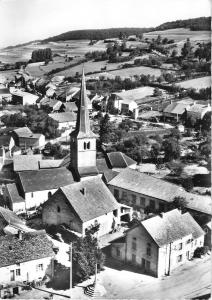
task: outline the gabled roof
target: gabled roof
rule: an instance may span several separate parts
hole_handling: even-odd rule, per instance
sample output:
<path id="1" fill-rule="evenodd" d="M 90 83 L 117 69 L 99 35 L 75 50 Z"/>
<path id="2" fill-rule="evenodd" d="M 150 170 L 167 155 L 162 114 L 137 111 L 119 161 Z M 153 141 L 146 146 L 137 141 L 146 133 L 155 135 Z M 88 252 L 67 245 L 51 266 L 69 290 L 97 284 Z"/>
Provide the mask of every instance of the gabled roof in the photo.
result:
<path id="1" fill-rule="evenodd" d="M 13 161 L 14 167 L 14 171 L 16 172 L 23 171 L 38 170 L 39 168 L 39 161 L 42 160 L 42 156 L 41 154 L 38 154 L 34 155 L 18 155 L 14 156 Z"/>
<path id="2" fill-rule="evenodd" d="M 119 208 L 119 204 L 118 203 L 112 194 L 100 178 L 96 177 L 95 178 L 83 180 L 84 181 L 76 183 L 66 186 L 62 187 L 58 192 L 52 196 L 56 198 L 58 193 L 62 193 L 73 208 L 81 220 L 85 222 L 96 218 L 112 211 Z M 50 199 L 48 202 L 52 200 Z"/>
<path id="3" fill-rule="evenodd" d="M 180 115 L 183 114 L 188 107 L 188 104 L 183 102 L 175 102 L 173 103 L 172 103 L 165 108 L 164 111 L 165 113 L 178 114 Z"/>
<path id="4" fill-rule="evenodd" d="M 63 186 L 70 184 L 74 182 L 73 178 L 72 173 L 65 168 L 56 168 L 52 169 L 44 169 L 31 171 L 21 172 L 18 173 L 19 179 L 24 192 L 31 192 L 47 190 L 56 189 Z"/>
<path id="5" fill-rule="evenodd" d="M 117 96 L 117 98 L 121 100 L 128 99 L 130 101 L 134 101 L 139 100 L 145 97 L 153 94 L 154 88 L 150 87 L 142 87 L 134 89 L 133 89 L 120 92 L 112 93 Z"/>
<path id="6" fill-rule="evenodd" d="M 0 238 L 0 267 L 5 267 L 10 265 L 14 265 L 20 263 L 27 262 L 33 260 L 40 259 L 48 257 L 53 257 L 54 255 L 52 242 L 49 240 L 44 229 L 39 231 L 28 232 L 22 234 L 22 239 L 19 239 L 17 235 L 8 235 Z"/>
<path id="7" fill-rule="evenodd" d="M 76 121 L 77 117 L 76 113 L 72 112 L 62 112 L 60 113 L 53 113 L 49 114 L 49 117 L 58 122 L 59 123 L 72 122 Z"/>
<path id="8" fill-rule="evenodd" d="M 9 224 L 10 225 L 12 225 L 18 228 L 21 226 L 25 226 L 25 223 L 12 211 L 8 209 L 4 208 L 0 206 L 0 219 L 4 221 L 5 225 L 5 226 Z"/>
<path id="9" fill-rule="evenodd" d="M 174 197 L 182 194 L 183 189 L 176 185 L 154 177 L 129 168 L 127 168 L 122 171 L 107 184 L 111 185 L 116 186 L 127 190 L 149 196 L 155 198 L 160 199 L 167 202 L 172 202 Z"/>
<path id="10" fill-rule="evenodd" d="M 191 234 L 194 239 L 204 235 L 204 232 L 195 220 L 191 216 L 189 213 L 183 214 L 177 209 L 164 213 L 160 216 L 153 217 L 142 222 L 141 223 L 142 225 L 147 231 L 160 248 L 168 244 L 178 240 Z"/>
<path id="11" fill-rule="evenodd" d="M 107 158 L 108 157 L 111 167 L 112 168 L 125 168 L 130 166 L 136 164 L 136 162 L 125 154 L 121 152 L 109 152 L 111 153 L 106 153 Z"/>
<path id="12" fill-rule="evenodd" d="M 7 184 L 6 187 L 7 190 L 9 195 L 12 202 L 13 203 L 18 203 L 25 202 L 25 200 L 19 195 L 16 184 L 14 183 L 10 183 L 12 184 Z"/>
<path id="13" fill-rule="evenodd" d="M 22 128 L 18 128 L 13 131 L 19 136 L 17 137 L 29 137 L 33 136 L 33 134 L 31 130 L 27 127 L 20 127 Z"/>

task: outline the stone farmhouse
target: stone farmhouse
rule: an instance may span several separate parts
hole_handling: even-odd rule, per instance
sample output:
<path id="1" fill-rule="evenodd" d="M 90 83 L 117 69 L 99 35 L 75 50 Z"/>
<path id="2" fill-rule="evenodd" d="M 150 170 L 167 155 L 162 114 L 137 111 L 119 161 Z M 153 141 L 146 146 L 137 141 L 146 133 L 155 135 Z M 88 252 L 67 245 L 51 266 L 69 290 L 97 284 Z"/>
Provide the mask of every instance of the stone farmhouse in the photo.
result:
<path id="1" fill-rule="evenodd" d="M 114 227 L 120 223 L 122 216 L 131 220 L 132 209 L 124 205 L 120 205 L 103 182 L 99 177 L 93 177 L 95 178 L 85 179 L 80 182 L 71 184 L 60 188 L 49 200 L 44 203 L 42 213 L 42 220 L 45 225 L 59 225 L 64 224 L 68 225 L 70 229 L 84 235 L 87 229 L 98 224 L 100 225 L 98 233 L 98 237 L 108 233 L 113 230 Z"/>
<path id="2" fill-rule="evenodd" d="M 111 242 L 111 255 L 115 258 L 138 267 L 142 271 L 157 277 L 168 275 L 177 267 L 193 257 L 194 250 L 198 247 L 203 246 L 204 240 L 204 232 L 201 228 L 188 212 L 183 214 L 178 210 L 176 209 L 148 219 L 141 222 L 127 231 L 125 236 Z"/>

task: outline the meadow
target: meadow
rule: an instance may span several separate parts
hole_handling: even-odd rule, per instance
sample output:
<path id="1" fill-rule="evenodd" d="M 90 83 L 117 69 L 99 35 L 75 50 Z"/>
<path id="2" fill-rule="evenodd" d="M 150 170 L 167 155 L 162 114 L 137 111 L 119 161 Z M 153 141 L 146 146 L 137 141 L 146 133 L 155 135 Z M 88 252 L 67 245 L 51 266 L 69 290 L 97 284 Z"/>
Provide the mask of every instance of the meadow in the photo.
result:
<path id="1" fill-rule="evenodd" d="M 194 88 L 198 90 L 202 88 L 206 88 L 211 86 L 211 77 L 209 76 L 204 76 L 206 77 L 202 77 L 198 78 L 185 81 L 183 81 L 179 83 L 176 84 L 186 89 L 190 88 Z"/>

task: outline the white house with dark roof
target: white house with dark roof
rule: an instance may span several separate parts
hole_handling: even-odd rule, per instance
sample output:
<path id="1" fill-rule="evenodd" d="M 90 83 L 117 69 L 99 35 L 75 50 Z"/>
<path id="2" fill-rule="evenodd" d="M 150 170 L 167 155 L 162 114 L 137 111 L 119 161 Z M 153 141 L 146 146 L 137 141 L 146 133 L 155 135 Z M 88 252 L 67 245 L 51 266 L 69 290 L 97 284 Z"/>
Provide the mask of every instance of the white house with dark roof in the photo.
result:
<path id="1" fill-rule="evenodd" d="M 201 228 L 188 212 L 183 214 L 179 210 L 175 209 L 166 213 L 150 218 L 141 222 L 127 231 L 125 237 L 112 241 L 111 250 L 112 257 L 117 259 L 134 265 L 141 269 L 142 271 L 158 277 L 165 275 L 168 275 L 177 267 L 193 257 L 194 250 L 198 247 L 202 247 L 204 243 L 204 232 Z"/>
<path id="2" fill-rule="evenodd" d="M 73 177 L 70 171 L 65 168 L 55 168 L 53 169 L 44 169 L 29 171 L 22 172 L 18 172 L 18 182 L 20 191 L 20 195 L 25 199 L 25 206 L 26 210 L 37 207 L 41 204 L 45 202 L 49 197 L 57 191 L 57 189 L 66 185 L 73 183 L 74 181 Z"/>
<path id="3" fill-rule="evenodd" d="M 65 129 L 75 128 L 77 116 L 76 113 L 72 112 L 62 112 L 60 113 L 53 113 L 49 114 L 49 117 L 55 121 L 56 121 L 58 125 L 58 130 Z"/>
<path id="4" fill-rule="evenodd" d="M 24 212 L 25 212 L 25 202 L 24 198 L 20 196 L 15 183 L 9 183 L 11 184 L 6 184 L 3 190 L 3 196 L 6 206 L 14 212 L 18 214 Z"/>
<path id="5" fill-rule="evenodd" d="M 32 131 L 27 127 L 22 127 L 14 130 L 13 131 L 12 135 L 15 141 L 15 145 L 22 148 L 26 149 L 27 148 L 39 148 L 44 146 L 45 144 L 45 136 L 42 134 L 36 133 L 32 133 Z"/>
<path id="6" fill-rule="evenodd" d="M 86 230 L 91 226 L 100 225 L 98 236 L 104 235 L 110 232 L 120 223 L 121 219 L 124 215 L 128 215 L 130 221 L 132 212 L 130 207 L 120 205 L 100 178 L 96 177 L 84 180 L 81 182 L 75 183 L 62 187 L 43 205 L 42 218 L 44 225 L 56 225 L 65 224 L 70 227 L 70 229 L 84 235 Z"/>
<path id="7" fill-rule="evenodd" d="M 54 255 L 52 242 L 48 238 L 44 230 L 23 233 L 19 231 L 19 235 L 8 235 L 0 237 L 0 284 L 7 284 L 10 286 L 16 287 L 18 284 L 31 282 L 34 280 L 42 280 L 45 275 L 52 276 L 53 272 L 53 261 Z"/>

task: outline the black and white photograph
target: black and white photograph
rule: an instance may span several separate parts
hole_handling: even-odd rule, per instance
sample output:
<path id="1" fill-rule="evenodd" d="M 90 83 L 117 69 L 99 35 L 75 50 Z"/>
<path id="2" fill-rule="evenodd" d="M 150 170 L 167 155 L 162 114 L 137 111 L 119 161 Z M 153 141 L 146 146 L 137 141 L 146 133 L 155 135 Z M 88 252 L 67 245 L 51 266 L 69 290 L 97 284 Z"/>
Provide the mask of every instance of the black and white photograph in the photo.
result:
<path id="1" fill-rule="evenodd" d="M 211 0 L 8 0 L 0 0 L 0 299 L 85 300 L 93 299 L 116 300 L 211 300 L 212 263 L 211 258 L 211 220 L 212 212 L 211 187 Z"/>

